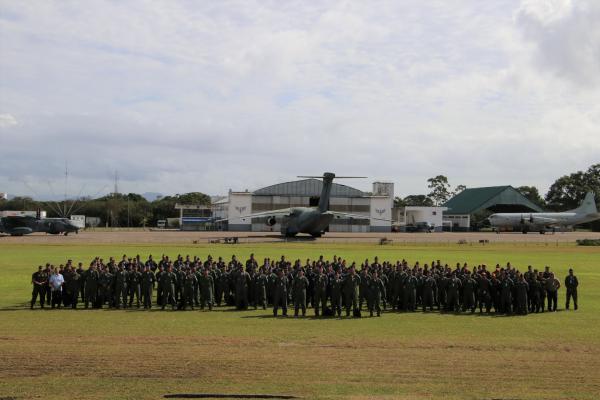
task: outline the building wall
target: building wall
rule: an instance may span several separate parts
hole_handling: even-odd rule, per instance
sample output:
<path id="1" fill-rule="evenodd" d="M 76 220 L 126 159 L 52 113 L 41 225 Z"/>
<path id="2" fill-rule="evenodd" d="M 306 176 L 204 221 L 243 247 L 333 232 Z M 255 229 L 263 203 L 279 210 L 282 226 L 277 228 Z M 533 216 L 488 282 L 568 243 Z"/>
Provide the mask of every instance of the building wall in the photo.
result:
<path id="1" fill-rule="evenodd" d="M 468 230 L 470 227 L 470 216 L 468 215 L 446 215 L 448 214 L 444 215 L 444 220 L 447 220 L 452 222 L 453 229 L 458 228 L 462 230 Z"/>
<path id="2" fill-rule="evenodd" d="M 443 213 L 446 209 L 446 207 L 427 207 L 407 206 L 405 209 L 405 219 L 406 224 L 415 224 L 424 222 L 434 226 L 436 231 L 443 231 Z"/>
<path id="3" fill-rule="evenodd" d="M 250 231 L 252 226 L 251 219 L 242 219 L 238 217 L 250 214 L 254 212 L 252 209 L 252 193 L 246 192 L 232 192 L 229 194 L 228 215 L 229 216 L 228 227 L 229 231 Z"/>

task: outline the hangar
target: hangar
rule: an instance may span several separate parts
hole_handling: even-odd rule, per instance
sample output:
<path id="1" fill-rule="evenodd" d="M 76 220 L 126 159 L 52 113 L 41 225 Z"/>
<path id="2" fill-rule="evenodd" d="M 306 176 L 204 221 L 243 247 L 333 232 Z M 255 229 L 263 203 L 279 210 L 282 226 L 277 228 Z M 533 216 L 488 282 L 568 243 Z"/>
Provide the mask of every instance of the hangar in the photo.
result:
<path id="1" fill-rule="evenodd" d="M 452 226 L 452 230 L 468 230 L 475 226 L 492 213 L 503 212 L 544 212 L 539 206 L 532 202 L 511 186 L 495 186 L 493 187 L 487 187 L 466 189 L 455 196 L 442 205 L 448 209 L 444 213 L 444 221 L 449 221 Z"/>
<path id="2" fill-rule="evenodd" d="M 261 232 L 268 231 L 279 232 L 281 227 L 281 220 L 271 227 L 266 224 L 267 218 L 242 219 L 238 217 L 249 214 L 293 207 L 306 207 L 318 205 L 323 184 L 322 180 L 309 178 L 301 180 L 281 183 L 265 187 L 254 191 L 236 192 L 230 190 L 228 197 L 215 203 L 213 213 L 216 218 L 221 219 L 228 218 L 227 224 L 220 228 L 235 231 L 254 231 Z M 373 182 L 373 193 L 365 192 L 352 187 L 334 182 L 331 189 L 330 210 L 364 215 L 364 219 L 337 219 L 328 227 L 331 232 L 391 232 L 391 222 L 376 220 L 371 218 L 391 219 L 394 193 L 394 184 L 387 182 Z"/>

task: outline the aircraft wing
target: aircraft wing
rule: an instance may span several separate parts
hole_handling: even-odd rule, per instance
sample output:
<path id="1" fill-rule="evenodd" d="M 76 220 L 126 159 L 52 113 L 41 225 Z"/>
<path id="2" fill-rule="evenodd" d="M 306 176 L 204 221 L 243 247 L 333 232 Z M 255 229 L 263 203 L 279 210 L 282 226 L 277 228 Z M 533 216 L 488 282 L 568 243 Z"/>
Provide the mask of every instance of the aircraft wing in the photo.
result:
<path id="1" fill-rule="evenodd" d="M 290 215 L 292 208 L 287 208 L 285 209 L 281 209 L 262 212 L 244 215 L 238 216 L 234 216 L 227 218 L 217 220 L 214 222 L 220 222 L 227 221 L 231 219 L 242 219 L 255 218 L 271 216 L 283 216 Z"/>
<path id="2" fill-rule="evenodd" d="M 367 215 L 355 214 L 348 213 L 342 212 L 331 211 L 327 211 L 327 213 L 334 215 L 334 218 L 338 218 L 361 219 L 371 219 L 380 221 L 395 222 L 395 221 L 391 219 L 381 218 L 371 217 Z"/>

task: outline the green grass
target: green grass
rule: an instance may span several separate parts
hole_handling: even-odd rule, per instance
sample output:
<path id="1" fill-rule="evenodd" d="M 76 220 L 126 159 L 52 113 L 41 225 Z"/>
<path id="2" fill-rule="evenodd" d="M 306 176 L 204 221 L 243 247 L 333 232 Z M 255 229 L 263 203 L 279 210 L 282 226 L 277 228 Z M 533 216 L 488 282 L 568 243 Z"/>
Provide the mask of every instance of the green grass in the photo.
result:
<path id="1" fill-rule="evenodd" d="M 489 398 L 534 399 L 559 398 L 595 399 L 600 391 L 600 248 L 568 246 L 516 245 L 463 246 L 442 244 L 381 246 L 360 244 L 327 245 L 308 243 L 244 245 L 233 246 L 223 245 L 38 245 L 0 244 L 0 396 L 103 399 L 130 398 L 157 399 L 168 393 L 244 393 L 289 394 L 310 398 Z M 258 259 L 286 257 L 302 259 L 337 255 L 358 263 L 377 254 L 381 260 L 405 259 L 422 263 L 437 259 L 452 264 L 459 262 L 497 264 L 511 263 L 523 268 L 530 264 L 539 269 L 549 264 L 562 280 L 571 265 L 579 276 L 581 310 L 519 317 L 386 313 L 381 319 L 270 319 L 270 311 L 160 312 L 89 310 L 29 310 L 23 308 L 31 296 L 30 276 L 39 263 L 63 263 L 68 258 L 86 263 L 96 255 L 104 257 L 141 254 L 144 260 L 148 254 L 192 255 L 230 258 L 233 253 L 243 260 L 253 251 Z M 564 289 L 559 290 L 559 307 L 564 309 Z"/>

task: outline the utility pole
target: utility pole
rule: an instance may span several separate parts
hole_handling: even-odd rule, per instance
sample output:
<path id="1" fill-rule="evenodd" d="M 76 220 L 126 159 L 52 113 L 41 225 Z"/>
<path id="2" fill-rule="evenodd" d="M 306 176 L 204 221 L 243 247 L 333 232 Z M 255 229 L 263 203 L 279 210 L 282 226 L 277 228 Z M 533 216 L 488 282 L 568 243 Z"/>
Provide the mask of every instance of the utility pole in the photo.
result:
<path id="1" fill-rule="evenodd" d="M 64 218 L 68 217 L 66 215 L 67 211 L 66 207 L 68 192 L 68 162 L 69 161 L 65 160 L 65 191 L 64 196 L 62 217 Z"/>
<path id="2" fill-rule="evenodd" d="M 113 192 L 115 195 L 119 193 L 118 190 L 118 170 L 115 170 L 114 183 L 114 192 Z"/>

